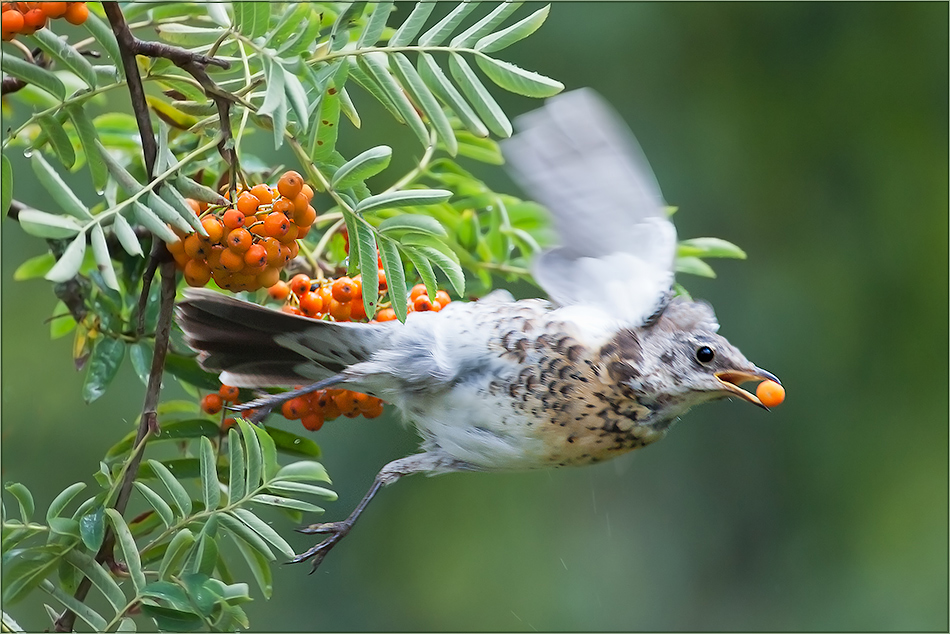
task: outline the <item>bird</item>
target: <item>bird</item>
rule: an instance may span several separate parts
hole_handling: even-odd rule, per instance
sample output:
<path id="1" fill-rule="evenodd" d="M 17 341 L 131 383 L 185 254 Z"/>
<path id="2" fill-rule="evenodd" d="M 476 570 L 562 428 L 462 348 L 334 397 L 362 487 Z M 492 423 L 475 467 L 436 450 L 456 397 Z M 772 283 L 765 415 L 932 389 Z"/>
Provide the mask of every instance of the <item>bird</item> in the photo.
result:
<path id="1" fill-rule="evenodd" d="M 349 532 L 379 490 L 405 476 L 420 473 L 519 471 L 597 463 L 659 441 L 687 410 L 706 401 L 735 397 L 767 409 L 741 382 L 780 380 L 751 362 L 720 334 L 715 312 L 708 303 L 673 295 L 677 237 L 657 181 L 633 134 L 615 111 L 593 89 L 581 88 L 548 99 L 542 107 L 515 119 L 516 134 L 501 145 L 514 182 L 550 211 L 559 244 L 534 258 L 531 274 L 548 297 L 516 300 L 506 290 L 497 290 L 474 302 L 452 302 L 439 312 L 415 312 L 401 322 L 361 323 L 319 321 L 275 310 L 206 289 L 189 289 L 176 309 L 176 320 L 204 370 L 219 373 L 222 383 L 243 387 L 305 386 L 248 405 L 265 406 L 304 392 L 336 386 L 376 396 L 393 405 L 421 437 L 421 451 L 383 465 L 365 496 L 345 520 L 314 524 L 297 530 L 326 537 L 291 561 L 312 561 L 312 571 Z"/>

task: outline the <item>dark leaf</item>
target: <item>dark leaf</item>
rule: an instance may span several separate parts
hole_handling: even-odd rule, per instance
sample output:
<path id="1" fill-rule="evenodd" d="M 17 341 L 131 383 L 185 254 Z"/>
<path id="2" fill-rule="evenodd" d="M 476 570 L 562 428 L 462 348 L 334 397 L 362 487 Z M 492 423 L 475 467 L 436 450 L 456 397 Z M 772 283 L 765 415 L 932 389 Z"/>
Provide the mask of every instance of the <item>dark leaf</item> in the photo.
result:
<path id="1" fill-rule="evenodd" d="M 125 342 L 104 335 L 98 338 L 89 360 L 87 372 L 83 387 L 83 397 L 86 403 L 90 403 L 98 399 L 105 391 L 117 374 L 125 353 Z"/>

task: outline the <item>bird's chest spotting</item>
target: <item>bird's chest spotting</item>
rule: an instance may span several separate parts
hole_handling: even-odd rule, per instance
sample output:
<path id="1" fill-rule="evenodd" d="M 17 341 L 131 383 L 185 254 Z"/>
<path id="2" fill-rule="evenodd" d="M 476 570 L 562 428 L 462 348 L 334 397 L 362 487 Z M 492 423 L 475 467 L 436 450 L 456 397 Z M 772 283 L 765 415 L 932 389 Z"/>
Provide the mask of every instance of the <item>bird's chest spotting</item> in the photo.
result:
<path id="1" fill-rule="evenodd" d="M 662 438 L 666 431 L 654 425 L 654 413 L 634 391 L 622 384 L 610 358 L 590 350 L 573 337 L 562 332 L 536 334 L 512 331 L 499 339 L 498 348 L 501 356 L 515 362 L 516 371 L 495 378 L 487 387 L 490 395 L 507 403 L 527 434 L 538 441 L 537 467 L 579 465 L 598 462 L 646 445 Z"/>

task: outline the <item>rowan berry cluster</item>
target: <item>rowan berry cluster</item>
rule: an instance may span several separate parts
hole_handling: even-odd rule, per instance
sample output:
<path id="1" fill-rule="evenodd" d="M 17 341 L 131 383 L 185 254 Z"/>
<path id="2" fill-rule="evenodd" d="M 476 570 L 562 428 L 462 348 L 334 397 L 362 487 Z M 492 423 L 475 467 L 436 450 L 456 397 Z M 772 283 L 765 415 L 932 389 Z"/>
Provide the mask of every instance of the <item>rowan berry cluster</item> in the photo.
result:
<path id="1" fill-rule="evenodd" d="M 212 415 L 220 413 L 226 404 L 232 404 L 239 405 L 239 390 L 236 386 L 221 385 L 217 393 L 210 393 L 203 397 L 200 404 L 201 410 L 206 413 Z M 222 431 L 225 431 L 237 423 L 233 417 L 225 417 L 222 422 Z M 254 415 L 254 410 L 247 410 L 242 414 L 247 417 Z"/>
<path id="2" fill-rule="evenodd" d="M 61 18 L 74 25 L 82 25 L 88 17 L 89 12 L 85 2 L 2 2 L 2 41 L 10 41 L 18 34 L 29 35 L 46 26 L 48 20 L 52 19 Z"/>
<path id="3" fill-rule="evenodd" d="M 319 430 L 325 421 L 331 421 L 342 415 L 348 418 L 354 418 L 361 415 L 369 419 L 375 418 L 383 414 L 383 400 L 365 394 L 343 389 L 332 389 L 319 390 L 291 399 L 283 403 L 281 410 L 282 415 L 289 420 L 300 420 L 303 427 L 313 432 Z"/>
<path id="4" fill-rule="evenodd" d="M 313 191 L 296 171 L 288 171 L 281 176 L 275 189 L 261 183 L 238 193 L 235 204 L 224 207 L 210 207 L 205 203 L 188 201 L 199 216 L 207 236 L 179 234 L 180 240 L 167 245 L 189 285 L 199 287 L 206 285 L 212 278 L 221 288 L 236 292 L 270 287 L 280 282 L 280 270 L 298 254 L 297 239 L 305 237 L 316 219 L 316 212 L 311 204 Z"/>

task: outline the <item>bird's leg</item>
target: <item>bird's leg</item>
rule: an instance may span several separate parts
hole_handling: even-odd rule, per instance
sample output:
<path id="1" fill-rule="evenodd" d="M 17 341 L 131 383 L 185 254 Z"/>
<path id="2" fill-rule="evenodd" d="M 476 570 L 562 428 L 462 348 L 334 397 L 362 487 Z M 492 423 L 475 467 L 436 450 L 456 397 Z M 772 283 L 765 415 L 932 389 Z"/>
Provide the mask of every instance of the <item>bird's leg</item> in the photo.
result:
<path id="1" fill-rule="evenodd" d="M 348 534 L 357 520 L 381 487 L 391 484 L 404 476 L 420 473 L 436 474 L 464 470 L 477 470 L 477 467 L 450 457 L 438 450 L 433 450 L 392 461 L 383 467 L 375 478 L 373 483 L 363 498 L 346 520 L 335 522 L 314 524 L 296 530 L 305 534 L 324 534 L 328 535 L 325 539 L 308 550 L 293 558 L 290 563 L 299 563 L 312 558 L 311 573 L 315 571 L 331 548 Z"/>

